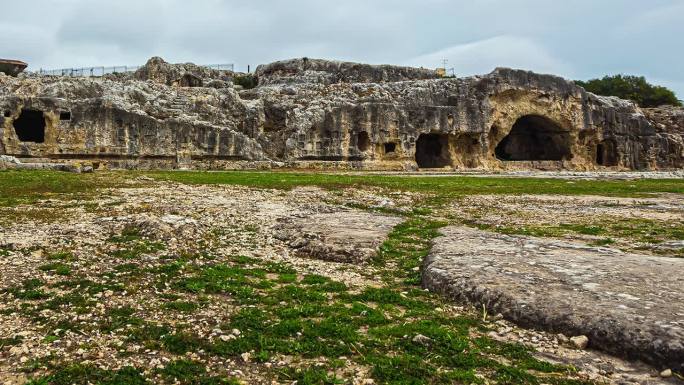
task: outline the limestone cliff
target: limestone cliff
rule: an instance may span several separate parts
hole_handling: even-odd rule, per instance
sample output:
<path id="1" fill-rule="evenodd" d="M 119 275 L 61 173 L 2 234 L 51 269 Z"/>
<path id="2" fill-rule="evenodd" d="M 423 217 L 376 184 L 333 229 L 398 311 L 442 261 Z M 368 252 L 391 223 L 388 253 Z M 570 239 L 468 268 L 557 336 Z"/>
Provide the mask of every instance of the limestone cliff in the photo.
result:
<path id="1" fill-rule="evenodd" d="M 212 70 L 190 64 L 173 65 L 155 57 L 134 74 L 95 78 L 42 77 L 26 74 L 16 78 L 0 75 L 0 154 L 12 155 L 28 161 L 73 159 L 88 160 L 112 167 L 145 168 L 214 168 L 269 167 L 276 164 L 297 167 L 321 167 L 383 169 L 450 168 L 513 169 L 525 168 L 589 170 L 608 167 L 618 169 L 663 169 L 684 167 L 682 110 L 662 109 L 643 111 L 629 101 L 593 95 L 559 77 L 501 68 L 487 75 L 464 78 L 439 78 L 435 71 L 402 67 L 369 65 L 308 59 L 297 59 L 260 66 L 255 73 L 259 86 L 246 91 L 232 85 L 233 72 Z"/>

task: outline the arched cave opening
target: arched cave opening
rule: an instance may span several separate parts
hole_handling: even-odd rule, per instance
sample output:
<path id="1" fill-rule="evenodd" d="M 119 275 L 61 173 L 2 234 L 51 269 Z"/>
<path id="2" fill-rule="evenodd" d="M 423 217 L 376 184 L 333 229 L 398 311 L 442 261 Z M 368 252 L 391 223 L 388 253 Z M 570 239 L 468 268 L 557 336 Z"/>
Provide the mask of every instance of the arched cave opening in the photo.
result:
<path id="1" fill-rule="evenodd" d="M 366 131 L 362 131 L 357 133 L 356 144 L 357 142 L 357 147 L 360 152 L 364 152 L 368 150 L 370 146 L 370 138 L 367 132 Z"/>
<path id="2" fill-rule="evenodd" d="M 611 140 L 601 141 L 597 146 L 596 151 L 596 163 L 601 166 L 611 167 L 613 166 L 617 166 L 619 162 L 617 151 L 617 147 L 615 142 Z"/>
<path id="3" fill-rule="evenodd" d="M 439 134 L 421 134 L 416 142 L 416 149 L 415 158 L 419 168 L 440 168 L 451 165 L 451 160 L 449 152 L 448 137 L 447 135 Z"/>
<path id="4" fill-rule="evenodd" d="M 518 119 L 513 126 L 509 134 L 500 141 L 495 150 L 495 155 L 499 160 L 508 161 L 538 161 L 542 160 L 553 161 L 568 160 L 572 158 L 570 134 L 556 123 L 545 117 L 537 115 L 527 115 Z"/>
<path id="5" fill-rule="evenodd" d="M 194 75 L 190 74 L 186 74 L 181 77 L 179 84 L 182 87 L 202 87 L 203 83 L 202 79 Z"/>
<path id="6" fill-rule="evenodd" d="M 13 123 L 14 128 L 19 140 L 23 142 L 28 142 L 43 143 L 45 139 L 45 132 L 46 122 L 42 111 L 37 110 L 23 109 L 20 115 Z"/>

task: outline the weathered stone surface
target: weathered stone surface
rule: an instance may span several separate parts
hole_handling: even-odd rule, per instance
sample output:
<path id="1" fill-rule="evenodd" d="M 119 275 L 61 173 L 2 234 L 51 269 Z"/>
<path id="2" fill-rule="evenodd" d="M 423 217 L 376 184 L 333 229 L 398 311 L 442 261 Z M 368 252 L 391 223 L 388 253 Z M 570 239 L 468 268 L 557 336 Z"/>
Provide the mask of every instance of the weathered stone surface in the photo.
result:
<path id="1" fill-rule="evenodd" d="M 464 300 L 486 307 L 490 313 L 499 313 L 521 325 L 545 329 L 570 335 L 586 335 L 590 346 L 630 358 L 642 359 L 658 366 L 682 370 L 684 366 L 684 300 L 682 271 L 684 264 L 683 259 L 628 254 L 612 249 L 589 247 L 574 243 L 518 236 L 509 236 L 460 227 L 446 227 L 423 265 L 423 286 L 458 300 Z"/>
<path id="2" fill-rule="evenodd" d="M 16 76 L 22 72 L 27 68 L 28 64 L 24 62 L 16 60 L 0 59 L 0 72 L 4 73 L 10 76 Z"/>
<path id="3" fill-rule="evenodd" d="M 155 57 L 134 74 L 121 74 L 98 78 L 38 77 L 26 74 L 18 78 L 0 77 L 0 153 L 26 158 L 85 159 L 113 167 L 138 168 L 234 168 L 236 162 L 262 162 L 249 167 L 270 167 L 274 166 L 413 170 L 423 168 L 483 169 L 487 170 L 546 169 L 594 170 L 599 169 L 668 169 L 684 167 L 684 141 L 677 110 L 643 111 L 629 101 L 596 96 L 559 77 L 503 68 L 486 75 L 464 78 L 440 78 L 431 70 L 390 66 L 380 66 L 309 59 L 296 59 L 258 67 L 258 88 L 239 91 L 231 86 L 232 73 L 186 64 L 169 64 Z"/>
<path id="4" fill-rule="evenodd" d="M 275 229 L 275 237 L 287 243 L 295 252 L 299 256 L 338 262 L 364 262 L 376 255 L 377 250 L 394 226 L 398 225 L 402 220 L 402 218 L 351 210 L 344 212 L 321 213 L 310 215 L 298 215 L 281 218 Z"/>
<path id="5" fill-rule="evenodd" d="M 338 83 L 373 83 L 394 82 L 411 80 L 436 79 L 440 77 L 435 70 L 387 65 L 373 65 L 349 62 L 333 61 L 317 59 L 302 58 L 281 61 L 259 66 L 255 72 L 260 85 L 288 83 L 312 83 L 328 85 Z"/>
<path id="6" fill-rule="evenodd" d="M 241 130 L 248 130 L 243 119 L 248 114 L 237 93 L 231 88 L 172 87 L 161 83 L 175 77 L 155 68 L 165 65 L 152 60 L 147 67 L 133 76 L 149 76 L 152 80 L 76 78 L 60 77 L 48 77 L 0 78 L 0 105 L 5 117 L 0 119 L 0 154 L 10 154 L 22 157 L 57 159 L 86 159 L 111 163 L 113 167 L 135 168 L 182 168 L 196 160 L 208 164 L 229 161 L 265 159 L 260 145 Z M 16 123 L 25 111 L 37 111 L 44 119 L 42 141 L 21 141 Z M 34 131 L 42 129 L 35 125 L 25 128 Z"/>
<path id="7" fill-rule="evenodd" d="M 165 62 L 161 57 L 153 57 L 142 67 L 132 74 L 133 79 L 145 81 L 152 81 L 170 86 L 191 87 L 201 87 L 206 85 L 211 82 L 224 81 L 220 84 L 232 85 L 232 81 L 233 73 L 229 71 L 222 71 L 196 65 L 192 63 L 178 64 L 172 64 Z"/>

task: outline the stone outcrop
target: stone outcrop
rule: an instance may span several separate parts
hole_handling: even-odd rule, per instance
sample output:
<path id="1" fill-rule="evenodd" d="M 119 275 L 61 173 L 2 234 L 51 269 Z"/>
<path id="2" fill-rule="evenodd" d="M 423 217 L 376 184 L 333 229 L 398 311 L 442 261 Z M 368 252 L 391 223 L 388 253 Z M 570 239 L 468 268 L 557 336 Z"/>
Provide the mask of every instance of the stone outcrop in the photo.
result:
<path id="1" fill-rule="evenodd" d="M 684 295 L 680 289 L 684 280 L 679 272 L 684 268 L 684 260 L 626 253 L 613 249 L 590 247 L 578 243 L 520 236 L 510 236 L 467 228 L 452 226 L 441 230 L 443 235 L 435 240 L 435 245 L 423 264 L 422 277 L 424 287 L 457 300 L 467 301 L 484 308 L 491 314 L 500 313 L 506 318 L 522 325 L 573 335 L 587 335 L 590 348 L 596 348 L 631 359 L 640 359 L 655 365 L 678 370 L 684 369 L 684 325 L 682 321 Z"/>
<path id="2" fill-rule="evenodd" d="M 0 59 L 0 72 L 4 73 L 10 76 L 17 76 L 27 68 L 28 64 L 24 62 L 16 60 Z"/>
<path id="3" fill-rule="evenodd" d="M 339 83 L 377 83 L 432 79 L 440 78 L 436 71 L 419 68 L 384 65 L 373 65 L 349 62 L 332 61 L 316 59 L 303 58 L 281 61 L 259 66 L 256 71 L 256 75 L 259 81 L 259 85 L 264 85 L 288 83 L 312 83 L 329 85 Z"/>
<path id="4" fill-rule="evenodd" d="M 209 168 L 214 169 L 281 166 L 325 168 L 358 168 L 392 170 L 413 170 L 418 168 L 541 169 L 595 170 L 600 169 L 667 169 L 684 167 L 684 158 L 680 111 L 672 109 L 642 110 L 631 102 L 593 95 L 563 78 L 503 68 L 486 75 L 464 78 L 441 78 L 432 70 L 390 66 L 378 66 L 310 59 L 297 59 L 260 66 L 255 73 L 259 86 L 244 91 L 232 85 L 232 77 L 242 75 L 186 64 L 174 65 L 155 57 L 134 74 L 110 75 L 100 78 L 38 77 L 34 75 L 0 78 L 0 153 L 21 158 L 24 162 L 67 159 L 86 160 L 112 167 L 145 168 Z"/>
<path id="5" fill-rule="evenodd" d="M 178 64 L 170 64 L 158 57 L 153 57 L 148 61 L 146 65 L 137 70 L 131 78 L 142 81 L 152 81 L 170 86 L 183 87 L 202 87 L 225 88 L 232 82 L 233 74 L 231 71 L 222 71 L 196 65 L 192 63 Z"/>
<path id="6" fill-rule="evenodd" d="M 376 255 L 379 247 L 394 227 L 401 222 L 401 218 L 364 212 L 357 212 L 350 210 L 346 212 L 337 211 L 324 213 L 297 215 L 280 218 L 278 225 L 273 228 L 274 237 L 284 242 L 294 251 L 295 255 L 336 262 L 355 263 L 367 262 Z"/>

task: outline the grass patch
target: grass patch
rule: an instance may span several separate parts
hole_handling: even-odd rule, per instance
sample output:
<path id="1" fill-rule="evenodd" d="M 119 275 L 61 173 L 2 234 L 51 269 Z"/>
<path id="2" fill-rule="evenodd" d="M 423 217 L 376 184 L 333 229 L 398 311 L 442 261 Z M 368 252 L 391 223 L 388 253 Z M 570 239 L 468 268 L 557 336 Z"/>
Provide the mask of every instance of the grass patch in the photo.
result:
<path id="1" fill-rule="evenodd" d="M 165 245 L 162 243 L 149 240 L 144 237 L 140 229 L 136 227 L 127 227 L 122 230 L 121 234 L 113 236 L 108 239 L 108 242 L 116 244 L 121 247 L 111 253 L 111 255 L 116 258 L 132 260 L 133 259 L 137 259 L 143 255 L 155 253 L 165 249 Z"/>
<path id="2" fill-rule="evenodd" d="M 4 290 L 15 297 L 16 299 L 32 301 L 46 299 L 51 296 L 41 289 L 44 285 L 43 282 L 38 279 L 28 279 L 23 282 L 20 286 L 7 289 Z"/>
<path id="3" fill-rule="evenodd" d="M 121 186 L 119 177 L 110 173 L 79 174 L 50 171 L 31 171 L 27 170 L 17 171 L 0 171 L 0 206 L 15 206 L 19 204 L 31 204 L 43 199 L 62 197 L 71 198 L 84 198 L 92 196 L 98 188 Z"/>
<path id="4" fill-rule="evenodd" d="M 463 221 L 463 224 L 483 230 L 492 231 L 504 234 L 515 235 L 522 235 L 538 237 L 561 237 L 575 234 L 607 237 L 591 243 L 596 246 L 603 246 L 615 243 L 615 238 L 622 238 L 638 242 L 654 244 L 669 240 L 684 240 L 684 221 L 677 223 L 638 218 L 612 218 L 600 222 L 578 223 L 563 223 L 556 225 L 546 225 L 542 224 L 519 226 L 497 226 L 472 220 Z"/>
<path id="5" fill-rule="evenodd" d="M 71 267 L 61 262 L 56 262 L 52 263 L 46 264 L 39 266 L 39 270 L 56 274 L 58 275 L 67 276 L 71 274 Z"/>
<path id="6" fill-rule="evenodd" d="M 0 349 L 1 349 L 8 346 L 14 346 L 18 345 L 22 343 L 23 339 L 21 336 L 12 336 L 14 337 L 6 338 L 0 338 Z"/>
<path id="7" fill-rule="evenodd" d="M 433 177 L 366 175 L 350 175 L 315 173 L 290 172 L 154 172 L 145 174 L 153 178 L 191 184 L 215 184 L 238 185 L 261 188 L 289 189 L 300 186 L 318 186 L 333 189 L 345 187 L 373 186 L 395 191 L 411 191 L 435 194 L 446 197 L 454 197 L 467 195 L 500 194 L 511 195 L 530 194 L 627 196 L 646 196 L 653 193 L 684 193 L 684 180 L 679 179 L 599 180 L 582 180 L 570 181 L 562 179 L 542 178 L 488 177 L 451 176 Z"/>
<path id="8" fill-rule="evenodd" d="M 179 312 L 190 313 L 194 312 L 201 307 L 198 303 L 183 301 L 174 301 L 163 304 L 163 307 L 168 310 L 177 311 Z"/>
<path id="9" fill-rule="evenodd" d="M 157 370 L 157 373 L 161 375 L 168 383 L 175 383 L 183 385 L 240 385 L 241 383 L 234 379 L 224 377 L 208 375 L 205 365 L 201 363 L 183 359 L 170 362 L 165 368 Z"/>
<path id="10" fill-rule="evenodd" d="M 87 365 L 75 364 L 62 367 L 57 367 L 53 368 L 53 374 L 37 378 L 28 382 L 27 385 L 88 385 L 92 384 L 103 385 L 150 385 L 151 383 L 144 378 L 141 371 L 133 367 L 125 367 L 115 371 L 102 369 L 93 365 Z"/>

